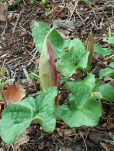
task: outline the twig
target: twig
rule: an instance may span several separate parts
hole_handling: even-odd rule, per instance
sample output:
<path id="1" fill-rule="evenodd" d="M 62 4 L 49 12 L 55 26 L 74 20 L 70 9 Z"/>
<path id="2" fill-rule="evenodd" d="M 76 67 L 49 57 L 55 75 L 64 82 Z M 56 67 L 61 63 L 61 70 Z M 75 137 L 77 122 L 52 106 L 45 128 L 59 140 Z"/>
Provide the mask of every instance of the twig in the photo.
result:
<path id="1" fill-rule="evenodd" d="M 101 146 L 107 151 L 109 151 L 108 147 L 105 145 L 107 144 L 105 144 L 101 142 L 100 141 Z"/>
<path id="2" fill-rule="evenodd" d="M 20 25 L 19 26 L 22 30 L 22 31 L 26 32 L 30 35 L 31 35 L 33 34 Z"/>
<path id="3" fill-rule="evenodd" d="M 73 15 L 78 4 L 78 1 L 80 0 L 77 0 L 75 4 L 74 8 L 70 17 L 71 20 L 72 16 Z"/>
<path id="4" fill-rule="evenodd" d="M 101 10 L 107 19 L 112 23 L 113 23 L 113 21 L 109 19 L 109 16 L 108 18 L 104 10 L 102 8 Z M 93 2 L 92 4 L 99 10 L 99 9 Z"/>
<path id="5" fill-rule="evenodd" d="M 28 68 L 31 64 L 35 58 L 37 54 L 38 53 L 36 49 L 34 50 L 36 50 L 33 56 L 26 66 Z"/>
<path id="6" fill-rule="evenodd" d="M 83 140 L 85 145 L 86 151 L 88 150 L 87 147 L 86 142 L 83 136 L 82 132 L 79 132 L 81 137 L 82 137 Z"/>
<path id="7" fill-rule="evenodd" d="M 12 32 L 14 34 L 16 29 L 21 16 L 24 10 L 23 8 L 21 12 L 20 13 L 20 14 L 17 19 Z"/>
<path id="8" fill-rule="evenodd" d="M 82 21 L 83 25 L 85 25 L 83 18 L 82 18 L 77 10 L 76 11 L 76 12 L 81 21 Z"/>
<path id="9" fill-rule="evenodd" d="M 114 146 L 114 141 L 106 139 L 104 139 L 102 140 L 106 143 Z"/>
<path id="10" fill-rule="evenodd" d="M 60 10 L 53 18 L 53 21 L 65 7 L 65 3 L 64 5 Z"/>
<path id="11" fill-rule="evenodd" d="M 12 144 L 11 143 L 12 150 L 15 151 L 14 145 Z"/>
<path id="12" fill-rule="evenodd" d="M 7 66 L 7 68 L 11 74 L 12 72 L 13 76 L 14 74 L 16 78 L 17 77 L 20 81 L 21 80 L 19 76 L 18 78 L 18 74 L 17 76 L 16 73 L 13 71 Z M 9 75 L 9 79 L 11 79 L 11 76 L 8 72 L 7 70 L 7 74 Z"/>
<path id="13" fill-rule="evenodd" d="M 9 5 L 8 1 L 6 1 L 7 5 L 6 14 L 6 19 L 5 28 L 2 33 L 3 36 L 8 26 L 8 5 Z"/>
<path id="14" fill-rule="evenodd" d="M 108 60 L 114 57 L 114 54 L 110 56 L 105 59 L 106 60 Z"/>
<path id="15" fill-rule="evenodd" d="M 22 65 L 22 69 L 28 81 L 32 81 L 31 80 L 25 67 L 23 66 Z"/>
<path id="16" fill-rule="evenodd" d="M 6 63 L 6 65 L 18 60 L 22 59 L 22 57 L 17 57 L 19 58 L 16 58 L 12 60 L 10 60 L 10 61 Z"/>

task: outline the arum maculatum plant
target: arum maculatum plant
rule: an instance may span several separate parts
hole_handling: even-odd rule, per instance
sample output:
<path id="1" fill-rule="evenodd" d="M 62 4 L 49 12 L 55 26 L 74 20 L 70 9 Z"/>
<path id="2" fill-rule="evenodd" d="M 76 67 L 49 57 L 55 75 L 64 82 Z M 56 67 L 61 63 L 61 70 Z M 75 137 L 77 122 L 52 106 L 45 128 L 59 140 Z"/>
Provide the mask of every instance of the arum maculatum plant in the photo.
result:
<path id="1" fill-rule="evenodd" d="M 49 39 L 49 37 L 51 33 L 53 30 L 53 28 L 52 28 L 46 37 L 44 41 L 44 43 L 40 57 L 39 62 L 39 74 L 41 85 L 43 90 L 45 90 L 51 87 L 57 87 L 59 86 L 60 76 L 56 68 L 55 62 L 53 49 L 52 48 L 51 43 Z"/>
<path id="2" fill-rule="evenodd" d="M 55 29 L 51 29 L 49 25 L 45 23 L 41 22 L 35 22 L 32 30 L 32 34 L 36 47 L 40 54 L 39 65 L 39 77 L 42 89 L 40 93 L 37 98 L 32 97 L 28 97 L 21 101 L 14 104 L 10 104 L 2 113 L 2 119 L 0 125 L 0 133 L 2 138 L 6 143 L 10 144 L 14 143 L 17 138 L 29 127 L 31 123 L 39 123 L 43 131 L 50 133 L 56 128 L 56 119 L 63 120 L 69 127 L 92 126 L 97 125 L 102 114 L 102 100 L 112 102 L 114 102 L 114 87 L 109 83 L 103 84 L 103 77 L 109 77 L 114 79 L 114 60 L 112 59 L 108 67 L 101 70 L 99 74 L 99 78 L 97 80 L 91 72 L 91 68 L 94 57 L 94 53 L 97 53 L 98 55 L 108 57 L 106 56 L 112 55 L 113 51 L 109 48 L 103 48 L 98 44 L 94 44 L 94 39 L 92 33 L 90 33 L 88 38 L 87 47 L 83 44 L 81 40 L 77 38 L 72 40 L 68 39 L 64 39 Z M 58 95 L 58 90 L 61 91 L 63 86 L 68 90 L 68 103 L 55 103 L 57 99 Z M 83 76 L 81 76 L 74 78 L 79 70 L 82 75 L 83 72 Z"/>
<path id="3" fill-rule="evenodd" d="M 87 45 L 87 51 L 91 51 L 90 52 L 88 60 L 88 63 L 90 66 L 93 60 L 93 56 L 94 48 L 94 41 L 93 34 L 91 33 L 89 33 Z"/>

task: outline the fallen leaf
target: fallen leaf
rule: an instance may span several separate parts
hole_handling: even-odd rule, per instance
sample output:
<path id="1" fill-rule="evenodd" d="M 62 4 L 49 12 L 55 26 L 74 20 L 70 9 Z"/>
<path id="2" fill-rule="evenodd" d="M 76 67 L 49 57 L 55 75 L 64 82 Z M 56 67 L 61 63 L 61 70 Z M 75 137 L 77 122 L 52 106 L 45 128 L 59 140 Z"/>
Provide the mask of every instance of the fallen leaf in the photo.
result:
<path id="1" fill-rule="evenodd" d="M 23 134 L 21 134 L 14 144 L 15 151 L 18 151 L 20 146 L 28 142 L 30 138 L 27 134 L 28 134 L 28 133 L 27 129 L 24 133 L 23 131 Z"/>
<path id="2" fill-rule="evenodd" d="M 69 35 L 71 31 L 74 31 L 75 30 L 75 26 L 73 22 L 69 20 L 65 20 L 57 19 L 53 21 L 53 27 L 59 30 L 59 31 L 62 35 L 64 37 Z"/>
<path id="3" fill-rule="evenodd" d="M 14 85 L 9 85 L 7 88 L 7 90 L 3 92 L 5 100 L 6 100 L 7 104 L 11 104 L 21 100 L 25 97 L 26 94 L 25 89 L 23 89 L 21 85 L 16 86 Z"/>
<path id="4" fill-rule="evenodd" d="M 65 20 L 57 19 L 53 21 L 53 26 L 56 28 L 61 29 L 59 28 L 70 30 L 71 31 L 75 29 L 75 26 L 73 22 L 69 20 Z"/>
<path id="5" fill-rule="evenodd" d="M 75 129 L 65 129 L 57 128 L 57 130 L 58 134 L 62 137 L 68 137 L 72 135 L 74 132 L 75 134 Z"/>

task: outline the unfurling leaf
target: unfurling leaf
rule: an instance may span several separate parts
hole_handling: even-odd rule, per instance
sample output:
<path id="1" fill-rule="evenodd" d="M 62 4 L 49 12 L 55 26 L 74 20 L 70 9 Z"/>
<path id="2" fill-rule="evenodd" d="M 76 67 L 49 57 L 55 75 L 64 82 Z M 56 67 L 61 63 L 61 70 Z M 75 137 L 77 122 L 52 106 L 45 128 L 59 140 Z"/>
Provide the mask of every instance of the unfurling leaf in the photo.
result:
<path id="1" fill-rule="evenodd" d="M 91 65 L 93 58 L 94 44 L 94 38 L 92 33 L 89 33 L 87 45 L 87 51 L 91 51 L 90 52 L 88 63 L 90 65 Z"/>
<path id="2" fill-rule="evenodd" d="M 54 55 L 51 44 L 49 40 L 49 36 L 53 29 L 52 29 L 46 37 L 44 42 L 43 49 L 41 53 L 41 54 L 39 62 L 39 75 L 42 88 L 44 90 L 48 89 L 50 87 L 55 87 L 59 86 L 59 82 L 60 80 L 58 70 L 57 72 L 54 58 Z"/>

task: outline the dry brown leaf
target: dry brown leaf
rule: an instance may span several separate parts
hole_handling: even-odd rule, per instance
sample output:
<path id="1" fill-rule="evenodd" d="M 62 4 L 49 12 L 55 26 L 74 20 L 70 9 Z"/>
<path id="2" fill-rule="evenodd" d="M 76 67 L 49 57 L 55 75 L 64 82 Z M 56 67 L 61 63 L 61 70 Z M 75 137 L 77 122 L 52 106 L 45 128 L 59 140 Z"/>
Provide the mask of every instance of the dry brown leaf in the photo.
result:
<path id="1" fill-rule="evenodd" d="M 21 134 L 14 144 L 15 151 L 17 151 L 21 148 L 18 148 L 22 145 L 27 143 L 30 139 L 31 138 L 27 135 L 28 133 L 27 129 L 24 133 L 23 131 L 23 134 Z"/>
<path id="2" fill-rule="evenodd" d="M 20 85 L 16 86 L 14 85 L 10 85 L 6 88 L 8 89 L 2 93 L 4 93 L 4 97 L 7 103 L 7 104 L 11 104 L 21 100 L 26 96 L 25 88 L 24 90 L 23 87 Z"/>
<path id="3" fill-rule="evenodd" d="M 74 132 L 75 134 L 75 129 L 65 129 L 57 128 L 57 130 L 58 134 L 62 137 L 68 137 L 72 135 Z"/>

